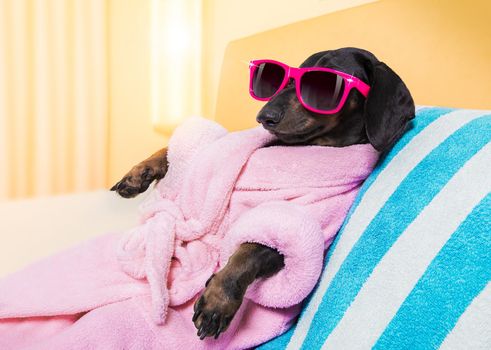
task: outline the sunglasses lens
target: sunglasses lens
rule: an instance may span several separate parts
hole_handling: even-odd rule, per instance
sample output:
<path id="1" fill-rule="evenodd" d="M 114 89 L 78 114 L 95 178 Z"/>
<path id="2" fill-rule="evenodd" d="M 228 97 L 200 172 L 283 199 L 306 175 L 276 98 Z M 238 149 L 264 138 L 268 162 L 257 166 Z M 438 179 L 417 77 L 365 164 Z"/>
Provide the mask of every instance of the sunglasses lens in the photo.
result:
<path id="1" fill-rule="evenodd" d="M 268 98 L 273 96 L 277 92 L 281 85 L 284 79 L 286 73 L 284 68 L 276 64 L 272 63 L 261 63 L 254 67 L 255 68 L 252 80 L 252 89 L 255 96 L 261 98 Z"/>
<path id="2" fill-rule="evenodd" d="M 344 91 L 344 79 L 340 76 L 331 72 L 319 71 L 313 71 L 302 74 L 300 85 L 300 92 L 304 103 L 313 108 L 319 110 L 326 111 L 334 109 L 338 106 Z"/>

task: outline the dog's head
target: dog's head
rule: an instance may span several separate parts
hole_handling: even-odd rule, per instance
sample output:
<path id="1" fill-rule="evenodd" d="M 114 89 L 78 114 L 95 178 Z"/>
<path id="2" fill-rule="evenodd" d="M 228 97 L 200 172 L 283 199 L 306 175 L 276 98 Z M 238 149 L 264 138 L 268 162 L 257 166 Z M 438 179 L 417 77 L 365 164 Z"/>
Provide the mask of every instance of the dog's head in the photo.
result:
<path id="1" fill-rule="evenodd" d="M 379 61 L 374 55 L 367 51 L 355 48 L 342 48 L 342 49 L 320 52 L 310 56 L 300 67 L 323 67 L 335 69 L 353 75 L 366 83 L 371 87 L 366 99 L 357 89 L 352 89 L 342 109 L 338 113 L 326 115 L 314 113 L 303 107 L 297 97 L 294 84 L 291 79 L 287 86 L 270 100 L 258 113 L 257 120 L 268 130 L 277 136 L 279 140 L 287 144 L 308 144 L 317 145 L 340 146 L 369 142 L 379 151 L 384 152 L 400 137 L 409 121 L 414 118 L 415 109 L 413 100 L 409 91 L 399 76 L 384 63 Z"/>

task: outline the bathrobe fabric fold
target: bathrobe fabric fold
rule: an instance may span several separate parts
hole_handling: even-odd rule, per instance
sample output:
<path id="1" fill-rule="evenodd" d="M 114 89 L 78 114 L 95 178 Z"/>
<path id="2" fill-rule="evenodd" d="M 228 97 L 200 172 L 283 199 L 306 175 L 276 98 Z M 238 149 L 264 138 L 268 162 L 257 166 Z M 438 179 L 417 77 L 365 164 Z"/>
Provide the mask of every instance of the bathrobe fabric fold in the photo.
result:
<path id="1" fill-rule="evenodd" d="M 324 252 L 329 246 L 342 223 L 362 182 L 371 173 L 379 154 L 368 144 L 338 148 L 315 146 L 271 146 L 275 137 L 260 127 L 242 131 L 229 133 L 218 124 L 202 118 L 191 118 L 175 131 L 169 143 L 168 152 L 169 169 L 142 207 L 141 224 L 127 232 L 107 234 L 36 263 L 0 281 L 0 349 L 243 349 L 253 347 L 285 332 L 298 314 L 301 303 L 313 288 L 321 272 Z M 285 267 L 272 277 L 255 281 L 248 289 L 244 301 L 228 329 L 217 339 L 199 340 L 192 322 L 193 304 L 210 275 L 220 269 L 239 246 L 246 242 L 256 242 L 278 250 L 285 257 Z"/>

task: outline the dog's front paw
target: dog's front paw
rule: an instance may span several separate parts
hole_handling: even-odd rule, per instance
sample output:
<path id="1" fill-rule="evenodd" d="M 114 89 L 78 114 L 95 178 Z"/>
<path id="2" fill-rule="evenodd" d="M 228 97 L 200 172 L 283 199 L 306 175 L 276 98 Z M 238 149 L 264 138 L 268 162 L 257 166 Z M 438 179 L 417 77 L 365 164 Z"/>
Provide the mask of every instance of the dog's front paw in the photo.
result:
<path id="1" fill-rule="evenodd" d="M 237 284 L 233 282 L 230 277 L 224 276 L 219 274 L 210 277 L 206 284 L 206 289 L 195 303 L 193 320 L 194 324 L 198 330 L 197 334 L 201 340 L 208 336 L 213 336 L 216 340 L 220 334 L 226 330 L 242 302 L 245 291 L 240 290 Z"/>
<path id="2" fill-rule="evenodd" d="M 139 194 L 145 192 L 153 181 L 162 177 L 160 173 L 153 168 L 144 164 L 140 164 L 134 167 L 133 167 L 131 171 L 127 173 L 124 177 L 111 188 L 111 191 L 116 191 L 120 195 L 125 198 L 130 198 L 134 197 Z"/>

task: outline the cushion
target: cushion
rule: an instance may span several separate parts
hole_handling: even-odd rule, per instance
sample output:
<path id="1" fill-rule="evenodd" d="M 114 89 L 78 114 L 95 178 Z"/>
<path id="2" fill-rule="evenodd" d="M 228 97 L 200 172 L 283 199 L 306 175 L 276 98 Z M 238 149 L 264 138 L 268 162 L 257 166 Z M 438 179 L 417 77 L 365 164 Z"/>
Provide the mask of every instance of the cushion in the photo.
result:
<path id="1" fill-rule="evenodd" d="M 326 256 L 326 266 L 316 288 L 306 302 L 297 324 L 285 334 L 263 345 L 259 349 L 370 349 L 460 349 L 491 348 L 491 160 L 491 111 L 423 107 L 418 109 L 415 120 L 389 153 L 383 156 L 373 173 L 365 182 L 340 232 Z"/>

